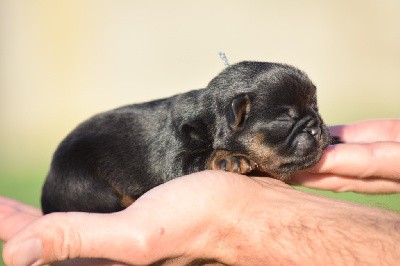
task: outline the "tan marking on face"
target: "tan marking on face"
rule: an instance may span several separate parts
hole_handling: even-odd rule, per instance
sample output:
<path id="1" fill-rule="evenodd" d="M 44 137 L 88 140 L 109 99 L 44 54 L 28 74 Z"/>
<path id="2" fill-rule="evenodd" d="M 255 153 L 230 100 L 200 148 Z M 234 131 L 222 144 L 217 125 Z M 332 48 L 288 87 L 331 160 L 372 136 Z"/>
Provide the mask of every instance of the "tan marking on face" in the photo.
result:
<path id="1" fill-rule="evenodd" d="M 250 156 L 258 165 L 258 171 L 265 173 L 271 174 L 278 178 L 282 175 L 279 172 L 279 166 L 289 161 L 289 159 L 281 156 L 277 153 L 276 149 L 272 147 L 268 147 L 265 143 L 265 135 L 262 133 L 258 133 L 249 141 Z"/>

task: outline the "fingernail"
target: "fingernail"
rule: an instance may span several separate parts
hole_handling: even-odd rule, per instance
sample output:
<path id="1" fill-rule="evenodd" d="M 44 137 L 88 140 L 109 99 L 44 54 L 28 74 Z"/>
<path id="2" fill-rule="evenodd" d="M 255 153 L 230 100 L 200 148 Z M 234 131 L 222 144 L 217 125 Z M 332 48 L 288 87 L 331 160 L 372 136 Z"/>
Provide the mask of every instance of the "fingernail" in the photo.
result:
<path id="1" fill-rule="evenodd" d="M 13 263 L 16 265 L 38 265 L 38 263 L 41 257 L 42 249 L 42 245 L 40 240 L 38 239 L 33 239 L 20 243 L 14 250 L 13 257 Z"/>

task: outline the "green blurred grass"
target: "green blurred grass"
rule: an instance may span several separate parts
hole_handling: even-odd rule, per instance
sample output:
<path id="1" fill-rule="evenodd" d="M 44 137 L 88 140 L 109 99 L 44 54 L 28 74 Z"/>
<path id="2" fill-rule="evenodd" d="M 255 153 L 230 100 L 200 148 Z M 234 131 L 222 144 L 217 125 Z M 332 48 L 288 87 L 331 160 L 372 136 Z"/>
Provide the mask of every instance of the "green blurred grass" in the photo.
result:
<path id="1" fill-rule="evenodd" d="M 361 194 L 350 192 L 344 192 L 338 193 L 330 191 L 326 191 L 318 190 L 302 187 L 296 187 L 296 189 L 311 193 L 319 194 L 328 197 L 332 198 L 361 204 L 366 205 L 372 207 L 377 207 L 393 211 L 400 212 L 400 193 L 394 194 L 383 194 L 377 195 L 365 194 Z"/>
<path id="2" fill-rule="evenodd" d="M 26 169 L 24 170 L 6 169 L 2 166 L 0 169 L 0 195 L 6 197 L 14 198 L 24 203 L 38 207 L 40 207 L 40 199 L 41 187 L 47 170 L 41 169 L 28 170 Z M 1 256 L 0 262 L 0 266 L 5 266 Z M 0 241 L 0 255 L 2 252 L 3 245 Z"/>
<path id="3" fill-rule="evenodd" d="M 12 169 L 4 170 L 4 168 L 0 170 L 0 178 L 1 182 L 0 187 L 0 195 L 3 196 L 13 198 L 25 203 L 38 207 L 40 207 L 40 196 L 42 183 L 47 172 L 47 169 L 16 170 Z M 317 193 L 329 197 L 367 205 L 369 206 L 373 206 L 395 211 L 400 212 L 400 194 L 378 195 L 366 195 L 348 192 L 340 193 L 336 193 L 328 191 L 322 191 L 301 187 L 295 187 L 297 189 L 311 193 Z M 0 265 L 4 265 L 4 261 L 0 260 Z M 0 244 L 0 249 L 2 252 L 2 244 Z"/>
<path id="4" fill-rule="evenodd" d="M 37 170 L 29 173 L 19 172 L 0 172 L 1 178 L 0 195 L 3 196 L 13 198 L 25 203 L 38 207 L 40 207 L 40 201 L 41 187 L 46 174 L 47 170 Z"/>

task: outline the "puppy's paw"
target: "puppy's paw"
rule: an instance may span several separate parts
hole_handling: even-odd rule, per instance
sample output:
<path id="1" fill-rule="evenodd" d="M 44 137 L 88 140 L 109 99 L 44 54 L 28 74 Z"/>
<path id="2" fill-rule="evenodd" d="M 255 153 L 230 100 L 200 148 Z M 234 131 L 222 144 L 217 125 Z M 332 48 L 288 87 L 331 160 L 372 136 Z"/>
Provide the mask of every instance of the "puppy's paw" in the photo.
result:
<path id="1" fill-rule="evenodd" d="M 235 173 L 246 174 L 252 171 L 255 167 L 255 164 L 253 167 L 251 161 L 245 157 L 237 156 L 238 157 L 233 157 L 220 160 L 216 164 L 218 168 L 218 169 L 227 171 Z"/>
<path id="2" fill-rule="evenodd" d="M 217 170 L 223 170 L 235 173 L 244 174 L 248 174 L 253 170 L 257 168 L 257 164 L 253 161 L 245 156 L 244 155 L 234 154 L 228 151 L 219 150 L 214 153 L 208 165 L 208 169 Z"/>

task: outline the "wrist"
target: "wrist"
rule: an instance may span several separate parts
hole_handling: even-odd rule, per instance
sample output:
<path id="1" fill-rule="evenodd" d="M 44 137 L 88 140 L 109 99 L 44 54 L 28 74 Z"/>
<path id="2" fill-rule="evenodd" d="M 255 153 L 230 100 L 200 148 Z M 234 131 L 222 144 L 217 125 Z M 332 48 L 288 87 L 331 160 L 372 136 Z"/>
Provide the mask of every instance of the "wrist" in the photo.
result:
<path id="1" fill-rule="evenodd" d="M 400 246 L 395 244 L 400 241 L 400 218 L 399 214 L 331 199 L 277 186 L 264 187 L 262 192 L 258 190 L 254 197 L 242 205 L 238 215 L 227 217 L 223 215 L 226 219 L 222 221 L 215 241 L 218 245 L 219 257 L 223 263 L 232 264 L 246 264 L 251 265 L 262 264 L 353 264 L 357 262 L 363 262 L 367 264 L 378 264 L 384 261 L 390 264 L 395 264 L 400 258 Z"/>

